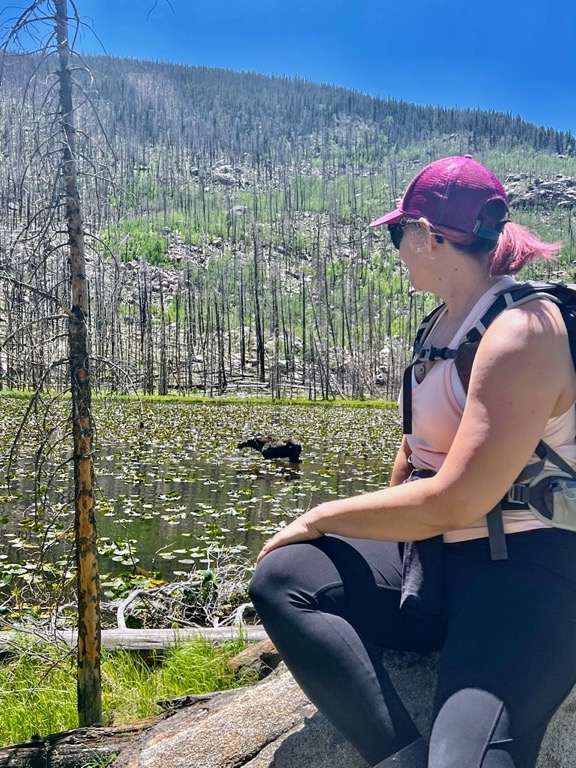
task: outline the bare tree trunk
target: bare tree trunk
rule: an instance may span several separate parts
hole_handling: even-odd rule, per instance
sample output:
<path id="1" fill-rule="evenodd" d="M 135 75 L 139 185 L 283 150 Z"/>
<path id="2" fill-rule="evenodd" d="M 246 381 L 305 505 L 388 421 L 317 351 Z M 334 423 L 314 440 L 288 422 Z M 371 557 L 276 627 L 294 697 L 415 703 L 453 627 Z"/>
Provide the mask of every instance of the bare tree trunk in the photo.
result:
<path id="1" fill-rule="evenodd" d="M 166 317 L 166 313 L 164 299 L 164 291 L 162 285 L 160 285 L 160 339 L 159 362 L 158 394 L 164 396 L 168 394 L 168 371 L 167 346 L 167 335 L 166 326 L 170 321 Z"/>
<path id="2" fill-rule="evenodd" d="M 78 608 L 78 712 L 80 726 L 92 725 L 102 721 L 100 661 L 100 646 L 101 634 L 97 545 L 94 509 L 93 419 L 92 421 L 87 321 L 89 308 L 88 301 L 83 225 L 77 177 L 71 72 L 69 67 L 68 16 L 67 0 L 55 0 L 57 41 L 59 62 L 61 125 L 65 137 L 62 168 L 66 200 L 66 216 L 69 244 L 71 297 L 72 305 L 68 323 L 73 420 L 73 448 L 75 495 L 75 526 Z"/>
<path id="3" fill-rule="evenodd" d="M 254 283 L 254 301 L 256 344 L 256 350 L 258 365 L 258 380 L 264 383 L 266 379 L 265 370 L 265 350 L 263 321 L 260 303 L 260 289 L 259 252 L 260 245 L 257 241 L 254 234 L 253 244 L 254 248 L 254 263 L 253 261 L 254 273 L 253 277 Z"/>
<path id="4" fill-rule="evenodd" d="M 217 358 L 215 362 L 217 369 L 218 394 L 222 395 L 226 391 L 227 385 L 227 379 L 225 362 L 224 323 L 223 315 L 224 311 L 224 288 L 223 281 L 221 278 L 220 283 L 220 291 L 216 291 L 214 298 L 215 338 L 216 342 Z M 218 303 L 222 300 L 222 306 Z"/>

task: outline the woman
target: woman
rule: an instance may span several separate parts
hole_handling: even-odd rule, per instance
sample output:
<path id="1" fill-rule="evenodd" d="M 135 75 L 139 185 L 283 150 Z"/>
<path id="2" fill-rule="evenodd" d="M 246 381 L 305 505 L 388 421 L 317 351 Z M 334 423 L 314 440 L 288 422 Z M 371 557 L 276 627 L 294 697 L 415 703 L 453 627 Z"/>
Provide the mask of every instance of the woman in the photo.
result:
<path id="1" fill-rule="evenodd" d="M 543 525 L 527 509 L 503 510 L 508 559 L 491 558 L 486 519 L 533 456 L 534 447 L 542 437 L 572 465 L 576 465 L 576 380 L 565 327 L 556 304 L 541 297 L 499 314 L 482 338 L 474 359 L 466 393 L 454 359 L 426 361 L 413 367 L 411 382 L 412 431 L 403 439 L 394 464 L 390 488 L 317 505 L 283 528 L 263 547 L 251 585 L 252 598 L 265 628 L 305 693 L 372 765 L 441 768 L 532 768 L 550 717 L 576 683 L 576 538 L 573 533 Z M 371 223 L 387 226 L 416 290 L 434 292 L 445 304 L 425 338 L 426 345 L 455 348 L 501 290 L 515 283 L 511 276 L 531 259 L 550 257 L 558 250 L 511 221 L 505 191 L 497 177 L 469 156 L 445 158 L 426 166 L 409 185 L 399 208 Z M 381 663 L 381 649 L 442 650 L 430 742 L 427 746 L 403 707 Z M 419 569 L 414 573 L 413 547 L 421 547 Z M 408 579 L 411 595 L 401 601 L 403 566 L 405 596 Z"/>

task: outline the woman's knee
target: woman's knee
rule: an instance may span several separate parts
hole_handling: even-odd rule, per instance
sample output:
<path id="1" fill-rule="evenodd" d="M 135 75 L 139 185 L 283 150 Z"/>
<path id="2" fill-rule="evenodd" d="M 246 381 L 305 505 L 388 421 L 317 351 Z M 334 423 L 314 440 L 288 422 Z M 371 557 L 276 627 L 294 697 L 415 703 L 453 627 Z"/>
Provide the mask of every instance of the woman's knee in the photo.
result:
<path id="1" fill-rule="evenodd" d="M 301 545 L 289 545 L 272 551 L 257 565 L 249 585 L 249 594 L 254 605 L 265 603 L 274 603 L 280 601 L 289 589 L 297 585 L 299 572 L 301 572 L 303 555 Z"/>
<path id="2" fill-rule="evenodd" d="M 268 599 L 277 587 L 279 572 L 279 568 L 276 567 L 277 555 L 276 557 L 276 550 L 267 555 L 256 567 L 249 584 L 249 595 L 252 601 L 255 603 Z"/>
<path id="3" fill-rule="evenodd" d="M 431 736 L 429 764 L 430 768 L 459 768 L 466 765 L 488 768 L 514 768 L 521 765 L 525 768 L 534 763 L 528 762 L 516 763 L 514 756 L 517 747 L 511 734 L 509 714 L 502 700 L 490 692 L 477 688 L 465 688 L 456 692 L 445 701 L 436 717 Z"/>

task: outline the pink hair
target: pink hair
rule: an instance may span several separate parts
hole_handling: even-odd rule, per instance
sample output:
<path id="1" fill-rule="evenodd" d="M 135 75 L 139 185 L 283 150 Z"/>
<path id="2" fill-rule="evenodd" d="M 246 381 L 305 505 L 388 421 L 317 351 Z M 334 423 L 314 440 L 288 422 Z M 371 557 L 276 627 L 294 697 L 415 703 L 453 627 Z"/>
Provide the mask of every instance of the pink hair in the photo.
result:
<path id="1" fill-rule="evenodd" d="M 492 276 L 517 273 L 520 269 L 532 260 L 537 258 L 550 259 L 554 257 L 562 246 L 561 242 L 547 243 L 542 241 L 526 228 L 514 222 L 507 222 L 503 228 L 495 248 L 490 253 L 488 264 L 489 271 Z"/>
<path id="2" fill-rule="evenodd" d="M 442 235 L 458 249 L 473 257 L 485 257 L 489 275 L 494 276 L 517 273 L 524 265 L 537 258 L 550 259 L 554 257 L 562 246 L 561 242 L 547 243 L 542 241 L 528 229 L 514 222 L 508 221 L 508 211 L 502 200 L 494 200 L 486 204 L 478 217 L 482 224 L 501 233 L 496 242 L 467 233 L 442 227 L 434 227 L 435 231 Z"/>

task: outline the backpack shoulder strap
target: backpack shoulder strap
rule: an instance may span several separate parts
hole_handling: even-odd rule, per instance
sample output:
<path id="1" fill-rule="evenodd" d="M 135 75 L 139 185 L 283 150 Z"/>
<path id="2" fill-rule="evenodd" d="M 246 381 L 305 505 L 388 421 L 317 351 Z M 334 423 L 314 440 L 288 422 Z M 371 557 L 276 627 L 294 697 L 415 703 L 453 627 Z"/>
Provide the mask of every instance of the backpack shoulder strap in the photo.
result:
<path id="1" fill-rule="evenodd" d="M 516 285 L 499 293 L 491 306 L 466 337 L 461 346 L 472 346 L 472 352 L 470 356 L 470 368 L 479 342 L 493 320 L 500 314 L 510 308 L 520 306 L 537 297 L 551 300 L 557 303 L 567 329 L 573 363 L 576 368 L 576 286 L 571 287 L 561 283 L 536 283 L 531 282 Z M 554 450 L 541 439 L 534 451 L 538 459 L 536 463 L 525 468 L 516 482 L 509 491 L 504 500 L 488 513 L 487 518 L 491 556 L 494 560 L 507 559 L 507 548 L 502 516 L 502 504 L 506 502 L 525 503 L 526 486 L 522 485 L 522 481 L 530 478 L 543 469 L 546 458 L 564 471 L 574 476 L 574 472 Z"/>
<path id="2" fill-rule="evenodd" d="M 417 329 L 413 345 L 413 355 L 417 347 L 420 346 L 428 334 L 435 321 L 440 313 L 444 308 L 446 304 L 442 303 L 435 307 L 432 311 L 428 313 L 420 323 Z"/>
<path id="3" fill-rule="evenodd" d="M 439 315 L 446 305 L 442 303 L 437 306 L 423 319 L 418 327 L 413 344 L 411 361 L 404 371 L 402 383 L 402 398 L 403 406 L 402 410 L 403 424 L 403 434 L 411 434 L 412 428 L 412 372 L 416 363 L 426 360 L 441 359 L 443 353 L 447 351 L 447 347 L 441 349 L 429 346 L 425 346 L 424 342 L 427 336 Z"/>
<path id="4" fill-rule="evenodd" d="M 458 373 L 467 390 L 471 368 L 478 344 L 492 321 L 503 311 L 513 306 L 517 306 L 522 300 L 528 300 L 534 296 L 535 290 L 530 284 L 519 284 L 499 292 L 488 309 L 466 335 L 457 349 L 445 347 L 439 348 L 425 344 L 426 339 L 438 316 L 445 307 L 444 303 L 439 304 L 421 321 L 416 333 L 413 345 L 411 362 L 404 371 L 402 384 L 403 400 L 403 434 L 411 434 L 412 428 L 412 372 L 415 365 L 419 362 L 462 358 L 458 368 Z M 466 351 L 465 361 L 462 359 Z"/>
<path id="5" fill-rule="evenodd" d="M 573 364 L 576 370 L 576 286 L 574 290 L 574 304 L 559 303 L 559 308 L 566 326 Z"/>
<path id="6" fill-rule="evenodd" d="M 537 297 L 551 300 L 562 306 L 562 297 L 555 295 L 554 284 L 545 283 L 525 282 L 502 290 L 495 295 L 495 299 L 482 316 L 468 332 L 462 343 L 472 342 L 480 340 L 492 322 L 503 312 L 509 309 L 520 306 Z M 574 291 L 574 301 L 576 306 L 576 291 Z"/>
<path id="7" fill-rule="evenodd" d="M 472 365 L 479 344 L 491 323 L 503 312 L 509 309 L 521 306 L 536 298 L 544 298 L 558 304 L 568 329 L 574 363 L 576 368 L 576 285 L 573 289 L 563 284 L 526 282 L 504 289 L 495 295 L 495 299 L 482 316 L 468 332 L 460 344 L 455 357 L 459 378 L 467 391 Z"/>

